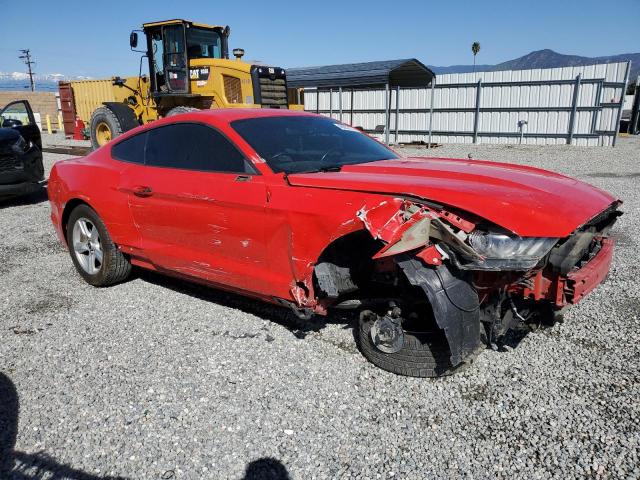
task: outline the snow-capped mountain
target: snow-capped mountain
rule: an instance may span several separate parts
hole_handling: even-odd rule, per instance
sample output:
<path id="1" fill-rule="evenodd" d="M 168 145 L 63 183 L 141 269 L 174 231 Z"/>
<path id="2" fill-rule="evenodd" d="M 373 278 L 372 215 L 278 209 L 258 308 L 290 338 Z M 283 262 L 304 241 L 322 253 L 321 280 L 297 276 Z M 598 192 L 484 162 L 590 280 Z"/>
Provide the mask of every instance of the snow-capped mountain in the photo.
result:
<path id="1" fill-rule="evenodd" d="M 59 81 L 82 80 L 91 79 L 91 77 L 83 76 L 71 76 L 58 73 L 52 73 L 48 74 L 38 74 L 34 75 L 35 91 L 57 91 Z M 0 91 L 13 90 L 21 90 L 30 88 L 29 75 L 24 72 L 0 72 Z"/>
<path id="2" fill-rule="evenodd" d="M 59 73 L 52 73 L 50 74 L 38 74 L 34 75 L 34 80 L 37 81 L 53 82 L 57 82 L 61 80 L 78 80 L 89 79 L 92 77 L 82 76 L 72 76 L 66 75 Z M 29 76 L 28 73 L 22 72 L 0 72 L 0 81 L 6 80 L 7 81 L 16 81 L 29 80 Z"/>

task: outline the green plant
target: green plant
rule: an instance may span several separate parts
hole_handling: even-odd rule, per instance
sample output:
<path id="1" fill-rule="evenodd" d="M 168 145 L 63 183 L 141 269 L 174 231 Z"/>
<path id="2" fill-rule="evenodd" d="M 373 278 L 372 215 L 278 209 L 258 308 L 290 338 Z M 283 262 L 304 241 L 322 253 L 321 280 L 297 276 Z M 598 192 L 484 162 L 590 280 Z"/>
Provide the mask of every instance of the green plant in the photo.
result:
<path id="1" fill-rule="evenodd" d="M 476 60 L 476 56 L 479 52 L 481 47 L 479 41 L 478 43 L 477 41 L 472 43 L 471 50 L 473 54 L 473 71 L 475 74 Z"/>

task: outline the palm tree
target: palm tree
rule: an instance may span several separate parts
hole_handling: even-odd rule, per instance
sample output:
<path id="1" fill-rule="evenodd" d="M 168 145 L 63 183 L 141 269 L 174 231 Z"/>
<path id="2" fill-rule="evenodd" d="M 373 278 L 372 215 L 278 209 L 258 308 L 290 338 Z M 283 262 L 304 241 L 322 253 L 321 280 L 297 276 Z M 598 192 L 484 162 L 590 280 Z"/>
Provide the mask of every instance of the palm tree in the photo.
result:
<path id="1" fill-rule="evenodd" d="M 473 54 L 473 71 L 475 74 L 476 60 L 476 55 L 479 53 L 480 49 L 480 43 L 478 42 L 473 42 L 471 48 L 471 50 Z"/>

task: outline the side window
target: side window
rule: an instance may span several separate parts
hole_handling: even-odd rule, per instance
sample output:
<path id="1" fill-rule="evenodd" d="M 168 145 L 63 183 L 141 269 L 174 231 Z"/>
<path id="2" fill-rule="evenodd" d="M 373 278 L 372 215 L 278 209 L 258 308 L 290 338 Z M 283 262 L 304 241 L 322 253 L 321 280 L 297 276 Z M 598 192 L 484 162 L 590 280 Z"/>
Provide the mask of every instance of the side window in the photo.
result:
<path id="1" fill-rule="evenodd" d="M 184 42 L 184 25 L 169 25 L 162 28 L 164 40 L 164 58 L 165 80 L 167 83 L 170 91 L 181 92 L 188 92 L 187 65 L 186 52 Z"/>
<path id="2" fill-rule="evenodd" d="M 146 164 L 152 166 L 176 168 L 188 170 L 217 172 L 240 173 L 255 173 L 254 169 L 246 162 L 242 154 L 221 134 L 212 128 L 204 125 L 188 123 L 170 125 L 150 130 L 146 151 Z"/>
<path id="3" fill-rule="evenodd" d="M 177 168 L 183 168 L 185 148 L 189 148 L 188 138 L 184 138 L 185 133 L 182 125 L 170 125 L 149 130 L 148 135 L 148 139 L 145 157 L 145 164 L 151 166 Z"/>
<path id="4" fill-rule="evenodd" d="M 156 86 L 155 88 L 159 91 L 166 91 L 167 89 L 164 70 L 164 49 L 162 39 L 161 31 L 156 31 L 151 34 L 151 55 L 153 70 L 152 74 L 154 77 Z"/>
<path id="5" fill-rule="evenodd" d="M 189 158 L 189 163 L 197 165 L 209 166 L 206 170 L 219 172 L 236 173 L 256 173 L 251 166 L 233 144 L 220 133 L 212 128 L 200 125 L 192 125 L 194 137 L 192 147 Z"/>
<path id="6" fill-rule="evenodd" d="M 145 132 L 140 134 L 136 135 L 118 143 L 112 147 L 111 153 L 113 158 L 124 161 L 129 162 L 143 164 L 145 156 L 145 144 L 149 133 Z"/>

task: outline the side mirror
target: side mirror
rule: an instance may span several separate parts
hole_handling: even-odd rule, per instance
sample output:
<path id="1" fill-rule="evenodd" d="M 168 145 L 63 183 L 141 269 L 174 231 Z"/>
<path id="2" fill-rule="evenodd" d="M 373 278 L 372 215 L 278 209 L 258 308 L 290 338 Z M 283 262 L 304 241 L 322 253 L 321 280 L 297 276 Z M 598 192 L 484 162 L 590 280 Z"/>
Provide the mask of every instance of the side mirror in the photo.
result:
<path id="1" fill-rule="evenodd" d="M 2 126 L 4 128 L 11 128 L 21 126 L 24 124 L 19 120 L 10 118 L 5 118 L 7 119 L 3 119 Z"/>
<path id="2" fill-rule="evenodd" d="M 130 45 L 131 49 L 135 49 L 137 47 L 138 43 L 138 36 L 137 32 L 133 31 L 130 34 Z"/>

